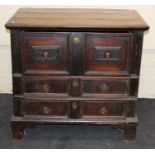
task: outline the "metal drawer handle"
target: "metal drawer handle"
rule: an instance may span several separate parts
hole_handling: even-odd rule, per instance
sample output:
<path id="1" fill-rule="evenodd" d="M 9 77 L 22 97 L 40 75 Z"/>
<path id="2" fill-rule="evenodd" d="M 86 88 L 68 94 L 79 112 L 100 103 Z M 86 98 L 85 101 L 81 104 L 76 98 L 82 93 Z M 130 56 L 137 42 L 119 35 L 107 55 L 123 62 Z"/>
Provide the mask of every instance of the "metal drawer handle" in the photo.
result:
<path id="1" fill-rule="evenodd" d="M 45 114 L 49 114 L 51 112 L 50 108 L 49 108 L 46 106 L 43 107 L 43 111 Z"/>
<path id="2" fill-rule="evenodd" d="M 105 55 L 104 55 L 107 61 L 108 60 L 109 62 L 111 55 L 111 53 L 109 52 L 105 52 Z"/>
<path id="3" fill-rule="evenodd" d="M 106 107 L 102 107 L 99 112 L 100 114 L 105 115 L 108 113 L 108 109 Z"/>
<path id="4" fill-rule="evenodd" d="M 72 105 L 72 109 L 74 110 L 78 108 L 78 106 L 77 102 L 73 102 Z"/>
<path id="5" fill-rule="evenodd" d="M 48 84 L 44 84 L 43 86 L 43 90 L 46 94 L 47 93 L 50 91 L 50 85 Z"/>
<path id="6" fill-rule="evenodd" d="M 109 89 L 107 84 L 102 84 L 100 88 L 101 88 L 102 91 L 107 91 Z"/>
<path id="7" fill-rule="evenodd" d="M 43 55 L 44 59 L 48 59 L 49 54 L 48 51 L 44 51 Z"/>

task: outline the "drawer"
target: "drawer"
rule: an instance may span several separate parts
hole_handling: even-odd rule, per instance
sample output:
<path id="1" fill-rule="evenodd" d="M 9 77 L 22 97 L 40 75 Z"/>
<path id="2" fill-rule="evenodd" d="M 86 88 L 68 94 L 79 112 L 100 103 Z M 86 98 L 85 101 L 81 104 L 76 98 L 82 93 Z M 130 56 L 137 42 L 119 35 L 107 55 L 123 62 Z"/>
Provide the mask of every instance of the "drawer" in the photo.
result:
<path id="1" fill-rule="evenodd" d="M 81 119 L 85 117 L 86 116 L 118 116 L 131 117 L 135 117 L 135 115 L 136 101 L 119 100 L 115 100 L 93 101 L 87 100 L 83 101 L 73 100 L 64 101 L 56 100 L 55 101 L 49 100 L 40 100 L 24 99 L 22 100 L 18 98 L 14 98 L 14 106 L 19 108 L 14 108 L 14 112 L 15 116 L 30 115 L 45 115 L 61 116 L 73 119 Z"/>
<path id="2" fill-rule="evenodd" d="M 68 35 L 67 33 L 45 32 L 23 32 L 22 35 L 22 44 L 21 42 L 22 50 L 22 56 L 23 72 L 26 74 L 45 74 L 43 73 L 52 74 L 68 74 L 68 70 L 69 70 L 68 66 L 69 56 L 68 43 Z"/>
<path id="3" fill-rule="evenodd" d="M 117 98 L 120 97 L 137 96 L 139 79 L 137 78 L 130 78 L 126 77 L 123 78 L 119 77 L 115 78 L 109 77 L 97 77 L 85 76 L 81 77 L 65 76 L 25 76 L 21 78 L 13 78 L 17 80 L 17 85 L 13 86 L 16 87 L 20 84 L 22 83 L 22 87 L 21 88 L 22 94 L 30 96 L 37 95 L 39 95 L 39 97 L 48 97 L 46 96 L 53 97 L 83 97 L 92 97 L 90 98 L 97 97 L 113 97 Z"/>
<path id="4" fill-rule="evenodd" d="M 84 74 L 104 74 L 102 75 L 109 74 L 114 74 L 125 75 L 130 74 L 130 60 L 132 48 L 131 50 L 132 33 L 88 33 L 86 36 L 86 73 Z"/>
<path id="5" fill-rule="evenodd" d="M 126 79 L 116 79 L 116 78 L 114 79 L 110 78 L 112 79 L 95 78 L 97 79 L 90 78 L 88 79 L 83 79 L 82 82 L 82 92 L 83 96 L 92 96 L 90 97 L 100 96 L 102 97 L 104 95 L 111 95 L 112 98 L 112 95 L 116 95 L 125 96 L 129 95 L 129 83 L 130 81 Z"/>
<path id="6" fill-rule="evenodd" d="M 37 94 L 41 95 L 48 94 L 48 95 L 56 97 L 57 96 L 68 96 L 69 92 L 69 85 L 70 87 L 69 79 L 64 77 L 59 77 L 43 76 L 38 77 L 34 76 L 25 76 L 23 81 L 24 87 L 23 85 L 24 91 L 24 93 L 33 94 Z"/>
<path id="7" fill-rule="evenodd" d="M 68 109 L 69 104 L 68 102 L 60 101 L 24 101 L 23 106 L 23 114 L 26 115 L 42 115 L 47 116 L 45 115 L 60 116 L 64 117 L 66 116 L 67 118 L 68 114 L 68 111 L 69 107 Z"/>
<path id="8" fill-rule="evenodd" d="M 84 101 L 83 104 L 83 115 L 86 116 L 125 116 L 125 102 L 123 103 L 124 102 L 115 101 L 111 102 L 113 101 Z"/>
<path id="9" fill-rule="evenodd" d="M 138 85 L 138 79 L 120 78 L 99 78 L 101 77 L 95 78 L 90 77 L 88 78 L 84 78 L 83 77 L 81 86 L 82 88 L 82 96 L 87 97 L 109 97 L 107 96 L 112 97 L 120 97 L 135 96 L 137 95 Z"/>

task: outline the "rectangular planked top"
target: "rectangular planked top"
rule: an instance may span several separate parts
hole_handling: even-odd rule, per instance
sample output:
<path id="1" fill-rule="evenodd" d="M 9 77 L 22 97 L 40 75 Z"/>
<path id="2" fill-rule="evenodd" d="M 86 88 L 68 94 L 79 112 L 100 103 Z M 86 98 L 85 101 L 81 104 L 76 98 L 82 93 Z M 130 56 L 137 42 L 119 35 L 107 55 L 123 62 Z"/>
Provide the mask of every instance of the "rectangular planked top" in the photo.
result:
<path id="1" fill-rule="evenodd" d="M 98 9 L 68 8 L 63 9 L 51 8 L 21 8 L 15 13 L 11 19 L 7 22 L 5 26 L 8 28 L 53 28 L 57 29 L 62 28 L 88 28 L 99 29 L 97 28 L 106 29 L 126 29 L 147 30 L 149 27 L 145 21 L 142 18 L 135 10 L 115 9 Z"/>

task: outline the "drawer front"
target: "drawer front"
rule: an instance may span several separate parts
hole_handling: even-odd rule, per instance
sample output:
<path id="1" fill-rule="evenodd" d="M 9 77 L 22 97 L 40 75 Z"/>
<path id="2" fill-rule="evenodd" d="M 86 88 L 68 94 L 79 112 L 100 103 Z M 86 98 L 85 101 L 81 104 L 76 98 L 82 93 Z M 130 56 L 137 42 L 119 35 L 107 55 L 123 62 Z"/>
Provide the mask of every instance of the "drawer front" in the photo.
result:
<path id="1" fill-rule="evenodd" d="M 44 77 L 39 76 L 41 77 L 31 76 L 27 76 L 29 77 L 24 77 L 24 93 L 34 93 L 38 94 L 37 93 L 41 94 L 45 95 L 43 94 L 48 94 L 52 96 L 52 95 L 55 96 L 68 96 L 69 92 L 69 85 L 70 87 L 69 81 L 66 77 L 66 79 L 62 77 L 50 77 L 42 76 Z"/>
<path id="2" fill-rule="evenodd" d="M 33 73 L 38 74 L 44 73 L 53 74 L 68 74 L 68 69 L 69 71 L 68 65 L 69 57 L 68 42 L 67 44 L 68 37 L 67 33 L 60 33 L 42 32 L 23 32 L 22 35 L 22 55 L 23 71 L 24 73 L 33 74 Z"/>
<path id="3" fill-rule="evenodd" d="M 87 101 L 83 102 L 83 115 L 86 116 L 125 116 L 125 103 L 120 102 L 116 101 L 115 102 L 109 101 Z"/>
<path id="4" fill-rule="evenodd" d="M 52 101 L 51 102 L 49 101 L 24 101 L 23 106 L 23 114 L 26 115 L 43 115 L 47 116 L 45 115 L 61 116 L 68 116 L 68 109 L 69 103 L 67 102 L 62 102 L 64 101 L 58 102 L 60 101 L 54 101 L 56 102 Z"/>
<path id="5" fill-rule="evenodd" d="M 81 119 L 85 117 L 86 116 L 95 116 L 93 117 L 102 116 L 116 116 L 131 117 L 135 117 L 135 112 L 136 102 L 134 101 L 116 100 L 96 101 L 69 101 L 62 101 L 56 100 L 58 101 L 44 100 L 32 100 L 26 99 L 22 100 L 18 98 L 14 98 L 14 106 L 17 108 L 14 108 L 14 113 L 16 116 L 33 115 L 42 115 L 46 116 L 47 115 L 60 116 L 69 118 L 74 119 Z"/>
<path id="6" fill-rule="evenodd" d="M 86 79 L 88 80 L 83 80 L 82 83 L 82 92 L 83 96 L 91 96 L 91 97 L 107 95 L 117 95 L 117 96 L 119 95 L 126 96 L 128 95 L 129 85 L 129 80 L 112 79 Z"/>
<path id="7" fill-rule="evenodd" d="M 92 97 L 90 98 L 97 97 L 112 97 L 116 98 L 120 97 L 137 96 L 138 89 L 138 85 L 139 81 L 138 78 L 116 78 L 108 77 L 110 78 L 97 77 L 93 77 L 89 76 L 81 77 L 60 76 L 38 76 L 40 77 L 34 76 L 25 76 L 21 78 L 18 79 L 19 83 L 17 86 L 21 83 L 22 83 L 22 93 L 29 96 L 29 95 L 33 96 L 34 95 L 41 95 L 44 97 L 48 96 L 51 97 Z"/>
<path id="8" fill-rule="evenodd" d="M 131 43 L 131 36 L 133 36 L 129 33 L 98 33 L 100 34 L 95 33 L 91 33 L 86 35 L 86 74 L 129 74 L 130 72 L 130 61 Z"/>

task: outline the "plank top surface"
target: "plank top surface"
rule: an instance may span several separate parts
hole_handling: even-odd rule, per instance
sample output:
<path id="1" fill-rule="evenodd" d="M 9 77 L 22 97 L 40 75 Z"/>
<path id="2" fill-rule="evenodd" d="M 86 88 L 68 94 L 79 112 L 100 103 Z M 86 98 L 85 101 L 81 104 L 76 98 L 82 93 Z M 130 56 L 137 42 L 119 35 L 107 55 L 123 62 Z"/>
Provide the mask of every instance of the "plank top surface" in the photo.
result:
<path id="1" fill-rule="evenodd" d="M 5 26 L 8 28 L 93 28 L 114 29 L 122 29 L 120 28 L 129 29 L 137 29 L 146 30 L 150 27 L 147 24 L 138 13 L 134 10 L 112 9 L 86 9 L 80 8 L 82 9 L 72 8 L 59 9 L 53 8 L 22 8 L 18 10 L 6 24 Z"/>

